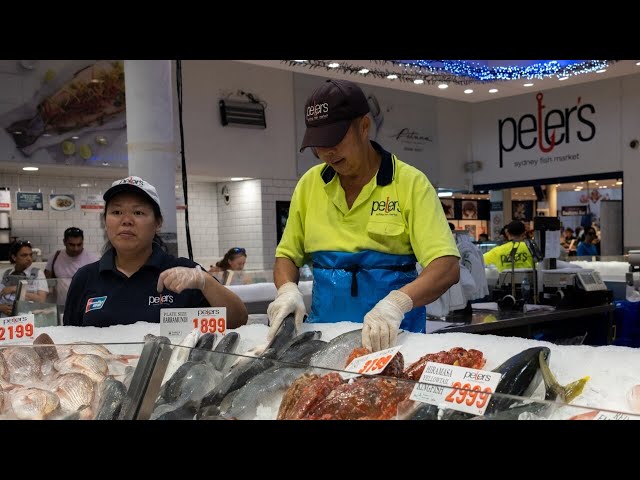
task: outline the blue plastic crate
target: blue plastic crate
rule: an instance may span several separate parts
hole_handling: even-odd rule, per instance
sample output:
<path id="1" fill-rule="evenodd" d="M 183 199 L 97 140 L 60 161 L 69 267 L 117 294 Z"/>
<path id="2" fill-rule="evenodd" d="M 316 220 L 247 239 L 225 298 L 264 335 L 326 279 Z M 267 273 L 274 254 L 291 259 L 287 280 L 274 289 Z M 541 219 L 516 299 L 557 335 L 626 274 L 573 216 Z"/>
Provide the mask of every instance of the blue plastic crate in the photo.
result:
<path id="1" fill-rule="evenodd" d="M 640 302 L 631 302 L 624 300 L 622 301 L 614 301 L 615 309 L 616 334 L 615 345 L 633 347 L 640 347 Z"/>

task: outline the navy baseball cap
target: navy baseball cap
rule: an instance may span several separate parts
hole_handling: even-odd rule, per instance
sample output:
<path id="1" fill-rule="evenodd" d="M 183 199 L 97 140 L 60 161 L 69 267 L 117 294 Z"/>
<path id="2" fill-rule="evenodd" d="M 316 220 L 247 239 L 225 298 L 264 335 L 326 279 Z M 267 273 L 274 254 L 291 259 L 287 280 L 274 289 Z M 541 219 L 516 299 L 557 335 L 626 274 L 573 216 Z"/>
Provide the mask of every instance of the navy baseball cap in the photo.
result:
<path id="1" fill-rule="evenodd" d="M 346 134 L 353 119 L 360 117 L 368 113 L 370 109 L 365 95 L 361 88 L 355 83 L 345 80 L 329 79 L 313 92 L 305 104 L 305 117 L 306 131 L 300 149 L 301 153 L 306 147 L 331 147 L 340 143 Z"/>

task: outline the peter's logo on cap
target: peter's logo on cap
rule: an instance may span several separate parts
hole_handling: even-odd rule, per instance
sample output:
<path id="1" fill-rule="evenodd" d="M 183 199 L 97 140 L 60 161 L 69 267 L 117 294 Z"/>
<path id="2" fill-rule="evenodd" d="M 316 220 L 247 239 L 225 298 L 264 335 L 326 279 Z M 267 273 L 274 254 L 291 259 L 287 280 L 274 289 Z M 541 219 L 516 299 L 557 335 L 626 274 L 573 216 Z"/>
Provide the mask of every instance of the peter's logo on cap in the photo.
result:
<path id="1" fill-rule="evenodd" d="M 329 104 L 326 102 L 321 104 L 314 104 L 307 107 L 306 115 L 307 121 L 314 120 L 318 120 L 326 118 L 328 116 L 329 108 Z"/>
<path id="2" fill-rule="evenodd" d="M 142 188 L 145 182 L 141 179 L 137 177 L 127 177 L 119 182 L 118 184 L 129 184 L 134 185 Z"/>

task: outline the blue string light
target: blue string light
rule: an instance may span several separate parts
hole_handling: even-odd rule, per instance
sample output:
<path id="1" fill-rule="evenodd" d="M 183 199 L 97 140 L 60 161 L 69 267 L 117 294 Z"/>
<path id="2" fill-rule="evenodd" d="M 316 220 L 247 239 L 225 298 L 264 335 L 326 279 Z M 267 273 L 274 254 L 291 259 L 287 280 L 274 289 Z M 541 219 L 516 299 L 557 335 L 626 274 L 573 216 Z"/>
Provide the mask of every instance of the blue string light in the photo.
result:
<path id="1" fill-rule="evenodd" d="M 606 68 L 611 61 L 603 60 L 586 60 L 582 61 L 570 60 L 550 60 L 524 66 L 494 66 L 490 67 L 473 61 L 463 60 L 393 60 L 392 63 L 407 69 L 416 69 L 421 72 L 436 73 L 448 73 L 458 76 L 471 78 L 477 81 L 486 82 L 502 80 L 512 80 L 522 78 L 534 78 L 541 79 L 552 76 L 562 77 L 594 72 L 598 70 Z"/>

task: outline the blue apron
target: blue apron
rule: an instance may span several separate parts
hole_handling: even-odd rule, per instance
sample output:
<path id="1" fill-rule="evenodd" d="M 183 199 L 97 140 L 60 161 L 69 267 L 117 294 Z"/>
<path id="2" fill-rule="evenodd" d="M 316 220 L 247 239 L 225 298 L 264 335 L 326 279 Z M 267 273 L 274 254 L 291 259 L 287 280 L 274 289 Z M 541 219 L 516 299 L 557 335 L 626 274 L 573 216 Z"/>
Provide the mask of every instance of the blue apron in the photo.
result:
<path id="1" fill-rule="evenodd" d="M 307 322 L 329 323 L 348 321 L 362 323 L 366 314 L 383 298 L 391 291 L 398 289 L 416 279 L 418 275 L 415 267 L 416 259 L 414 255 L 396 255 L 377 252 L 368 250 L 356 253 L 323 251 L 312 253 L 313 267 L 312 309 Z M 411 332 L 424 333 L 426 325 L 426 307 L 416 307 L 405 315 L 400 328 Z"/>

